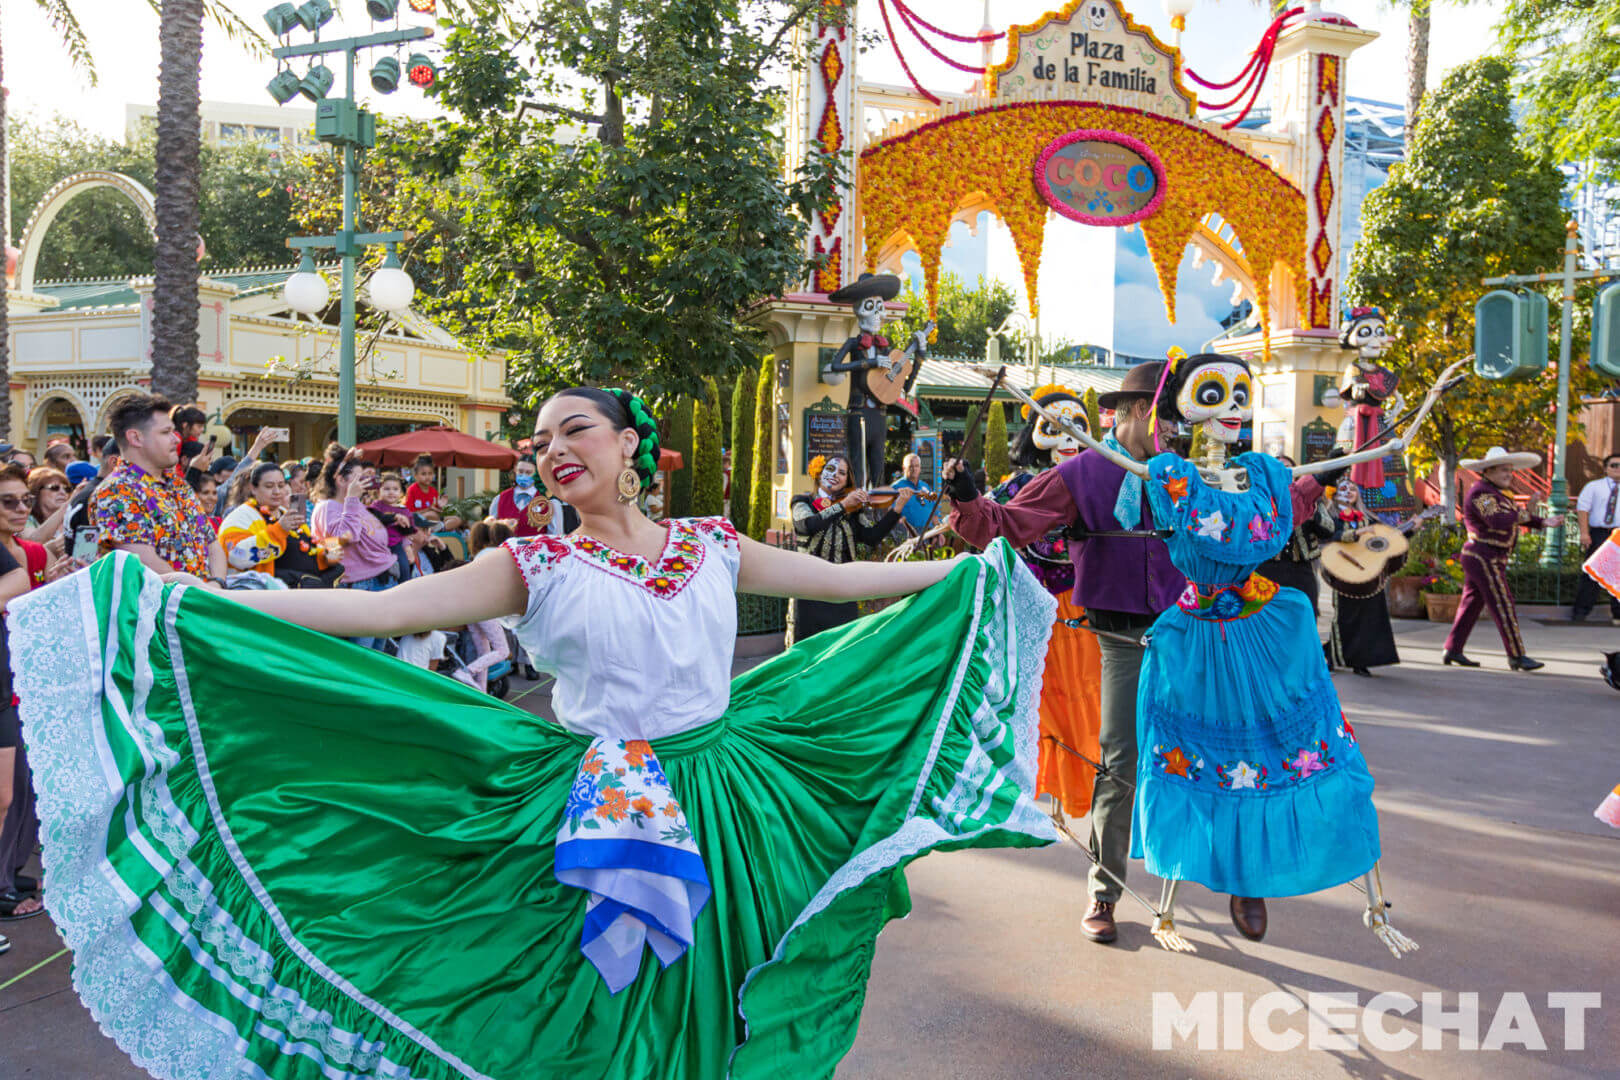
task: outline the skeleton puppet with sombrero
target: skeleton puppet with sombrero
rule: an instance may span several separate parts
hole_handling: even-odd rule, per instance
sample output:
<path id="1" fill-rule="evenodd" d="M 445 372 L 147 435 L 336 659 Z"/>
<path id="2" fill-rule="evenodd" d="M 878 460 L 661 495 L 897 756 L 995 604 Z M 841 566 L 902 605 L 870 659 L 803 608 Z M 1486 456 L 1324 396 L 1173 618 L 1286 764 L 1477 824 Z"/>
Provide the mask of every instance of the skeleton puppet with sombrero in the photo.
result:
<path id="1" fill-rule="evenodd" d="M 859 332 L 846 340 L 839 348 L 827 370 L 851 374 L 846 417 L 846 442 L 855 486 L 865 488 L 884 483 L 884 450 L 887 433 L 886 405 L 871 393 L 867 373 L 890 362 L 890 342 L 881 332 L 886 302 L 899 294 L 900 282 L 898 276 L 863 273 L 858 280 L 828 295 L 829 301 L 851 304 Z M 908 352 L 919 358 L 927 358 L 926 330 L 915 333 Z M 915 369 L 906 381 L 904 391 L 909 394 L 917 374 Z"/>

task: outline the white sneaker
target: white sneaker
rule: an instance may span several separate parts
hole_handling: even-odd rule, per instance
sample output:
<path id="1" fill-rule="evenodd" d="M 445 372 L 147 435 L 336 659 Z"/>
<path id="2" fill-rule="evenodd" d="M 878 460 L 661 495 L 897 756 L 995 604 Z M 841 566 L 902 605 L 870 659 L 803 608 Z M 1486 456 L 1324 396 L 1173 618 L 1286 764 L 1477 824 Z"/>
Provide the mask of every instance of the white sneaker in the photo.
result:
<path id="1" fill-rule="evenodd" d="M 11 946 L 10 941 L 0 934 L 0 954 L 7 952 Z"/>
<path id="2" fill-rule="evenodd" d="M 464 669 L 458 669 L 451 673 L 453 677 L 467 685 L 477 688 L 477 683 L 475 678 Z"/>

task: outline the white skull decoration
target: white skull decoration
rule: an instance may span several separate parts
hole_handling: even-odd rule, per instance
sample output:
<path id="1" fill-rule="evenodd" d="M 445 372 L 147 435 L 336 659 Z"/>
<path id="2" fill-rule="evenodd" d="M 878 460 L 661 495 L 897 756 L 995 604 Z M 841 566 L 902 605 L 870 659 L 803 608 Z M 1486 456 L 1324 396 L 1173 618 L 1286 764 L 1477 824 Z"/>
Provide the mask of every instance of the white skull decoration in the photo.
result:
<path id="1" fill-rule="evenodd" d="M 1199 364 L 1188 373 L 1177 394 L 1176 406 L 1183 419 L 1191 425 L 1203 424 L 1207 437 L 1216 442 L 1228 444 L 1238 442 L 1243 426 L 1252 419 L 1252 380 L 1247 366 L 1234 361 L 1217 361 Z"/>
<path id="2" fill-rule="evenodd" d="M 1034 445 L 1048 454 L 1054 466 L 1079 453 L 1082 447 L 1079 441 L 1067 431 L 1043 417 L 1037 417 L 1031 436 Z M 1089 427 L 1084 406 L 1081 402 L 1071 399 L 1063 399 L 1044 405 L 1046 411 L 1063 418 L 1082 431 Z"/>
<path id="3" fill-rule="evenodd" d="M 1087 4 L 1085 15 L 1088 29 L 1094 32 L 1103 30 L 1106 25 L 1108 9 L 1106 4 L 1094 1 Z"/>
<path id="4" fill-rule="evenodd" d="M 885 301 L 879 296 L 870 296 L 860 300 L 853 306 L 859 327 L 864 333 L 875 334 L 881 329 L 885 307 Z"/>
<path id="5" fill-rule="evenodd" d="M 1388 345 L 1389 339 L 1386 320 L 1376 308 L 1368 309 L 1356 309 L 1341 331 L 1341 347 L 1357 350 L 1360 360 L 1371 366 L 1371 362 L 1380 359 Z"/>

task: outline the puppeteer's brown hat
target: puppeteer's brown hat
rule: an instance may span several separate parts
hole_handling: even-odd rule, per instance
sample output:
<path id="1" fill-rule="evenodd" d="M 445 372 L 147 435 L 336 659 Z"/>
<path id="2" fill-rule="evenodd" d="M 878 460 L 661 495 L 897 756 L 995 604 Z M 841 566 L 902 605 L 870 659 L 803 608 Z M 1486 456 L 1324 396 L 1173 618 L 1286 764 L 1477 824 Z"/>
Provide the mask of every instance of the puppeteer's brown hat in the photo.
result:
<path id="1" fill-rule="evenodd" d="M 1099 394 L 1097 400 L 1100 408 L 1117 409 L 1122 404 L 1137 397 L 1151 399 L 1156 393 L 1166 361 L 1150 361 L 1133 366 L 1127 373 L 1119 389 Z"/>

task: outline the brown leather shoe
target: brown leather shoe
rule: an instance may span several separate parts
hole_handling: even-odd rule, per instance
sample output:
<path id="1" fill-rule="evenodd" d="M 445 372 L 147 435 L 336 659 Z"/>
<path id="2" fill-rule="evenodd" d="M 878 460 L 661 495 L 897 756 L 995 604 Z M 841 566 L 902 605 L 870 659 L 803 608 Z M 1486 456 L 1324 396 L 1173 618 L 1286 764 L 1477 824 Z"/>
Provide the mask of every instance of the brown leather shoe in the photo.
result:
<path id="1" fill-rule="evenodd" d="M 1229 904 L 1232 921 L 1237 930 L 1251 941 L 1259 941 L 1264 937 L 1267 927 L 1267 911 L 1264 899 L 1232 896 Z"/>
<path id="2" fill-rule="evenodd" d="M 1082 932 L 1090 940 L 1100 943 L 1113 943 L 1117 938 L 1117 929 L 1114 916 L 1114 902 L 1093 901 L 1081 924 Z"/>

